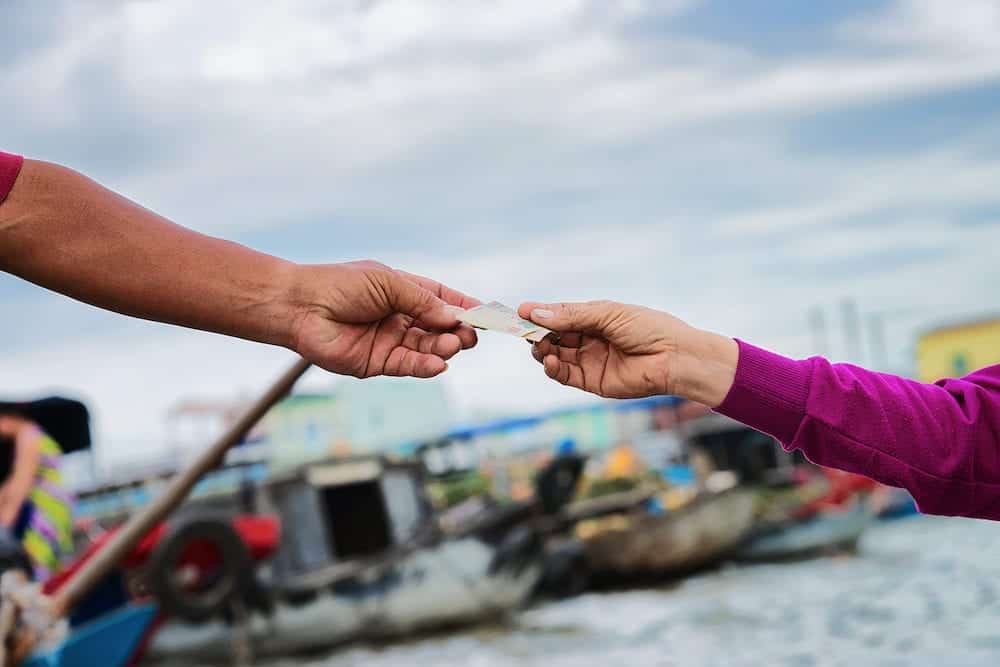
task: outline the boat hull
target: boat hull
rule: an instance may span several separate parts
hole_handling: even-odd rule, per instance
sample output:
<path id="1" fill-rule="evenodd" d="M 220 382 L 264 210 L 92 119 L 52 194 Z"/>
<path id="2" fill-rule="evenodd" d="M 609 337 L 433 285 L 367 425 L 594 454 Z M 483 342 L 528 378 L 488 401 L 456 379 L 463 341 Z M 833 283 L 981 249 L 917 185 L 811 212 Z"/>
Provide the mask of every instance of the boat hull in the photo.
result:
<path id="1" fill-rule="evenodd" d="M 57 647 L 36 652 L 23 663 L 21 667 L 92 667 L 97 664 L 103 667 L 125 667 L 131 664 L 138 649 L 154 621 L 157 612 L 154 605 L 130 605 L 74 629 L 71 635 Z"/>
<path id="2" fill-rule="evenodd" d="M 251 651 L 258 657 L 321 651 L 347 642 L 375 638 L 400 637 L 444 627 L 463 625 L 501 617 L 523 605 L 533 590 L 541 573 L 541 556 L 496 568 L 495 548 L 474 537 L 446 541 L 415 552 L 387 567 L 374 566 L 350 582 L 341 582 L 326 590 L 318 591 L 314 600 L 299 607 L 280 604 L 270 618 L 256 617 L 251 620 L 249 630 Z M 237 629 L 220 622 L 202 626 L 168 625 L 157 636 L 152 652 L 153 658 L 197 656 L 198 663 L 210 662 L 231 663 L 232 648 L 239 637 Z"/>
<path id="3" fill-rule="evenodd" d="M 853 508 L 845 512 L 823 514 L 802 522 L 790 525 L 756 538 L 747 544 L 737 555 L 737 559 L 746 562 L 758 562 L 802 559 L 824 554 L 855 550 L 860 537 L 873 518 L 865 504 L 858 501 Z"/>
<path id="4" fill-rule="evenodd" d="M 701 497 L 681 509 L 663 515 L 647 514 L 630 517 L 628 525 L 620 529 L 607 530 L 583 540 L 583 548 L 588 566 L 596 582 L 611 583 L 616 579 L 627 580 L 641 578 L 679 576 L 720 563 L 737 550 L 750 533 L 755 517 L 756 493 L 751 489 L 737 488 L 720 493 Z"/>

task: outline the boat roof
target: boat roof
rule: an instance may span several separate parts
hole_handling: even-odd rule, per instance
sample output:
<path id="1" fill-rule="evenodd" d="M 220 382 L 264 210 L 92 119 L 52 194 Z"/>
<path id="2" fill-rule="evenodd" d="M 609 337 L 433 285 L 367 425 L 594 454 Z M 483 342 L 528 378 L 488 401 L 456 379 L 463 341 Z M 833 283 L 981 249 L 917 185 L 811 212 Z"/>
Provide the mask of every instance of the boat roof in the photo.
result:
<path id="1" fill-rule="evenodd" d="M 279 484 L 297 481 L 306 481 L 313 485 L 331 486 L 369 481 L 379 478 L 384 472 L 391 470 L 406 470 L 422 474 L 424 470 L 422 463 L 414 460 L 401 460 L 379 455 L 361 455 L 349 457 L 335 458 L 308 462 L 286 472 L 279 473 L 268 478 L 267 483 L 275 483 Z"/>
<path id="2" fill-rule="evenodd" d="M 685 423 L 682 427 L 684 436 L 689 437 L 736 431 L 747 430 L 751 428 L 742 423 L 720 414 L 716 413 L 710 413 Z"/>
<path id="3" fill-rule="evenodd" d="M 591 405 L 559 409 L 530 416 L 500 419 L 482 424 L 462 426 L 449 430 L 445 436 L 445 440 L 468 439 L 493 434 L 532 428 L 550 419 L 584 413 L 597 413 L 610 410 L 617 413 L 622 413 L 664 406 L 674 406 L 682 403 L 684 399 L 672 396 L 657 396 L 648 398 L 610 402 L 608 401 L 597 402 Z"/>

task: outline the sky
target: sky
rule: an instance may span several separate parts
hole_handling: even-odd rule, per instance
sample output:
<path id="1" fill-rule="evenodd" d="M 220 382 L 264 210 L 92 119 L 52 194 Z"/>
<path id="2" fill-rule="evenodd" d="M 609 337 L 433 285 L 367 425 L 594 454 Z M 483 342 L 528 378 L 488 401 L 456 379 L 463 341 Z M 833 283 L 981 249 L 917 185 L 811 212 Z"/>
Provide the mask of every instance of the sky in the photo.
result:
<path id="1" fill-rule="evenodd" d="M 690 322 L 800 357 L 814 353 L 908 371 L 917 333 L 938 323 L 1000 311 L 1000 4 L 990 0 L 799 1 L 613 0 L 385 0 L 254 2 L 40 0 L 6 7 L 0 42 L 0 149 L 65 164 L 186 226 L 305 263 L 371 258 L 434 277 L 489 301 L 614 299 L 666 309 Z M 9 397 L 64 391 L 90 402 L 102 456 L 123 460 L 153 456 L 164 439 L 166 412 L 181 398 L 249 395 L 265 386 L 293 357 L 288 351 L 126 318 L 94 309 L 7 276 L 0 276 L 0 302 L 9 324 L 0 330 L 0 390 Z M 547 381 L 520 341 L 483 335 L 478 349 L 455 358 L 443 380 L 459 420 L 584 402 L 585 396 Z M 853 298 L 864 324 L 882 318 L 888 356 L 851 352 L 841 333 L 841 303 Z M 822 312 L 828 330 L 823 343 L 809 329 L 810 311 Z M 330 387 L 337 380 L 314 371 L 307 386 Z"/>

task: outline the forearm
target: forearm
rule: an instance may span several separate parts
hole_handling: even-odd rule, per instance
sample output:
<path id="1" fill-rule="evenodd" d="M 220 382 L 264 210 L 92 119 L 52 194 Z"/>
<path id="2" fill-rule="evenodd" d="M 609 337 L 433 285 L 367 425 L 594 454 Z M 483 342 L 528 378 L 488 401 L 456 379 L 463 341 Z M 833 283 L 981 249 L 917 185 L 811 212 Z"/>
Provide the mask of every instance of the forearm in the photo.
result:
<path id="1" fill-rule="evenodd" d="M 18 433 L 15 439 L 15 449 L 11 474 L 4 485 L 3 494 L 3 501 L 0 505 L 0 524 L 7 526 L 13 525 L 21 508 L 30 493 L 41 462 L 41 432 L 34 425 L 26 425 Z"/>
<path id="2" fill-rule="evenodd" d="M 87 303 L 137 317 L 176 324 L 290 347 L 296 314 L 297 266 L 230 242 L 199 234 L 174 224 L 70 170 L 47 163 L 27 160 L 7 200 L 0 207 L 0 269 Z"/>
<path id="3" fill-rule="evenodd" d="M 19 505 L 24 502 L 30 492 L 36 478 L 41 461 L 41 432 L 36 428 L 27 428 L 19 435 L 16 441 L 14 462 L 8 485 L 12 496 Z"/>

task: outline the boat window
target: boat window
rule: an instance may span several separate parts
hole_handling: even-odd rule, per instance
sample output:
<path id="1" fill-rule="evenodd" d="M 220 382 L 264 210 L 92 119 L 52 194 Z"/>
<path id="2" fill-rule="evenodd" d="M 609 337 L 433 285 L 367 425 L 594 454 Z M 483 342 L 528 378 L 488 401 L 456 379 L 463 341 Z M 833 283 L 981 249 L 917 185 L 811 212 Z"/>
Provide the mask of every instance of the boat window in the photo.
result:
<path id="1" fill-rule="evenodd" d="M 284 522 L 282 538 L 282 545 L 277 557 L 277 566 L 279 570 L 295 573 L 313 570 L 329 564 L 331 556 L 325 535 L 319 499 L 311 487 L 300 485 L 287 488 L 277 494 L 277 503 Z"/>
<path id="2" fill-rule="evenodd" d="M 382 479 L 382 485 L 391 520 L 392 530 L 394 540 L 396 544 L 408 541 L 417 531 L 424 517 L 425 506 L 419 493 L 418 482 L 410 471 L 398 470 L 390 470 L 385 473 Z"/>
<path id="3" fill-rule="evenodd" d="M 392 546 L 390 522 L 378 480 L 374 480 L 326 487 L 319 490 L 322 504 L 326 514 L 329 536 L 336 559 L 343 560 L 373 555 L 384 551 Z"/>

